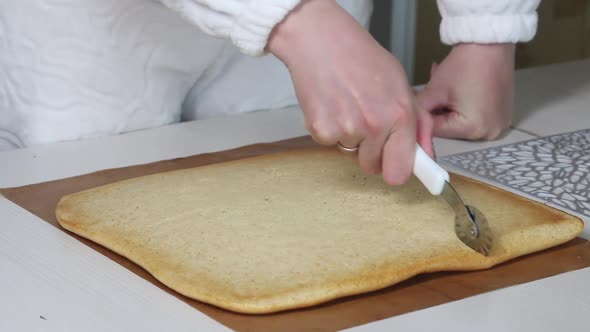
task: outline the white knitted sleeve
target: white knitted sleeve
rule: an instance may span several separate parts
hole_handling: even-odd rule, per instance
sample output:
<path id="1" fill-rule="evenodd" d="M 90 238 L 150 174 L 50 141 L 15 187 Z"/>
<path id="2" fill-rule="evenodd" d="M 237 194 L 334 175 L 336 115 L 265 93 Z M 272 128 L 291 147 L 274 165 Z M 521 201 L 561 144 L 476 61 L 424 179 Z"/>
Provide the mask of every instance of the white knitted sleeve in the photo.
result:
<path id="1" fill-rule="evenodd" d="M 540 0 L 437 0 L 438 7 L 442 18 L 440 29 L 440 35 L 443 43 L 451 45 L 459 43 L 507 43 L 528 42 L 535 36 L 537 28 L 537 10 Z"/>
<path id="2" fill-rule="evenodd" d="M 264 54 L 268 38 L 275 25 L 282 21 L 285 16 L 299 4 L 300 0 L 158 0 L 166 6 L 175 11 L 190 22 L 194 24 L 207 34 L 217 37 L 229 39 L 241 51 L 246 54 L 256 56 Z"/>

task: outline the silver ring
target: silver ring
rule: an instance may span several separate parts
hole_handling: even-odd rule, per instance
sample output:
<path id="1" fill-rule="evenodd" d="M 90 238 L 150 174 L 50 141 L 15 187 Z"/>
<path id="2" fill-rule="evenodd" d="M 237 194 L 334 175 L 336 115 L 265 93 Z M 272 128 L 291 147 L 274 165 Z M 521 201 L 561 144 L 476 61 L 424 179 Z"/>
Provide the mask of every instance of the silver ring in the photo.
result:
<path id="1" fill-rule="evenodd" d="M 343 145 L 339 142 L 337 142 L 337 146 L 339 149 L 341 151 L 345 153 L 356 153 L 359 149 L 359 145 L 358 145 L 354 147 L 347 147 Z"/>

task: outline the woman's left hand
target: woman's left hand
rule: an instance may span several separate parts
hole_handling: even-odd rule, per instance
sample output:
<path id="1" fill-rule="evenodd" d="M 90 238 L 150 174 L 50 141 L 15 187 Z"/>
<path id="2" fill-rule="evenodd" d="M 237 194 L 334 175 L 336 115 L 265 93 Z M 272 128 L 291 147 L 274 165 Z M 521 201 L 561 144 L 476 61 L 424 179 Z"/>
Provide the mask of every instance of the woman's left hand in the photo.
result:
<path id="1" fill-rule="evenodd" d="M 498 138 L 506 128 L 510 127 L 514 105 L 514 58 L 515 46 L 511 44 L 496 44 L 492 45 L 470 44 L 461 44 L 453 47 L 449 54 L 440 65 L 433 65 L 431 72 L 431 78 L 425 88 L 417 93 L 417 103 L 423 111 L 429 112 L 420 116 L 418 131 L 424 135 L 473 140 L 490 140 Z"/>

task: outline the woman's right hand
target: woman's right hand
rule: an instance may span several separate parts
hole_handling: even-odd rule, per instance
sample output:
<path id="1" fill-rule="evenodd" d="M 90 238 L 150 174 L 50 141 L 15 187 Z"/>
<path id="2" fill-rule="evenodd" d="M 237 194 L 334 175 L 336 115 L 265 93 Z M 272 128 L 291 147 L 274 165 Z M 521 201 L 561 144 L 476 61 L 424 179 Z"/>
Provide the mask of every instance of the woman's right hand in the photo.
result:
<path id="1" fill-rule="evenodd" d="M 306 126 L 315 141 L 321 144 L 332 145 L 338 142 L 345 146 L 352 147 L 359 146 L 358 157 L 360 166 L 366 174 L 382 173 L 385 181 L 391 185 L 400 185 L 406 182 L 412 173 L 416 140 L 417 116 L 413 94 L 402 67 L 396 58 L 378 44 L 366 30 L 334 0 L 305 0 L 273 30 L 267 49 L 280 59 L 289 69 L 300 105 L 304 114 Z M 431 137 L 419 137 L 419 142 L 426 151 L 432 155 Z"/>

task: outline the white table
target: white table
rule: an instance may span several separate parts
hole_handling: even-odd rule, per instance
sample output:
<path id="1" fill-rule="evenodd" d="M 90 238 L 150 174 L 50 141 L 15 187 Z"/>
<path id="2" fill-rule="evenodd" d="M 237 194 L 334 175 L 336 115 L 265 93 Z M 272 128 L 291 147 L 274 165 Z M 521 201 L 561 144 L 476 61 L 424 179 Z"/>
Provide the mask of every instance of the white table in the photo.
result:
<path id="1" fill-rule="evenodd" d="M 0 197 L 0 291 L 0 331 L 165 331 L 227 330 L 222 326 L 185 304 L 5 199 Z M 0 187 L 18 186 L 83 174 L 99 170 L 222 150 L 259 142 L 267 142 L 305 135 L 301 113 L 297 108 L 255 113 L 226 118 L 180 124 L 118 136 L 78 142 L 56 144 L 0 153 Z M 438 306 L 359 327 L 353 330 L 421 330 L 432 329 L 460 331 L 556 331 L 590 331 L 588 319 L 590 312 L 590 292 L 590 268 Z M 515 128 L 499 141 L 474 143 L 437 139 L 435 143 L 438 156 L 524 140 L 536 137 L 590 127 L 590 60 L 521 71 L 517 77 L 517 110 Z"/>

